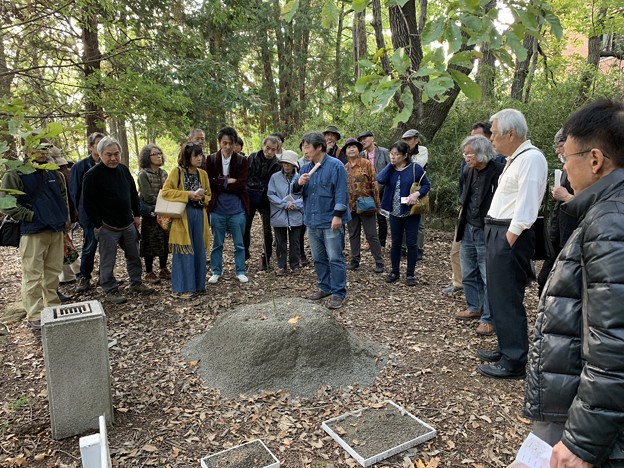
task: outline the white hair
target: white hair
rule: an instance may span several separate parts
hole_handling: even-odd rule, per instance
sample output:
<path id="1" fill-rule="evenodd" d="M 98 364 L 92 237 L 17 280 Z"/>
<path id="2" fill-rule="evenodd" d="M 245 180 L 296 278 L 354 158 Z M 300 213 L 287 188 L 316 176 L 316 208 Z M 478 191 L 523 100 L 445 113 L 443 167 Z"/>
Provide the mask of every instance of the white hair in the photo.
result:
<path id="1" fill-rule="evenodd" d="M 490 121 L 491 122 L 497 121 L 498 130 L 499 134 L 505 134 L 513 131 L 520 139 L 526 139 L 528 132 L 528 127 L 524 116 L 519 110 L 508 108 L 500 111 L 491 116 Z"/>

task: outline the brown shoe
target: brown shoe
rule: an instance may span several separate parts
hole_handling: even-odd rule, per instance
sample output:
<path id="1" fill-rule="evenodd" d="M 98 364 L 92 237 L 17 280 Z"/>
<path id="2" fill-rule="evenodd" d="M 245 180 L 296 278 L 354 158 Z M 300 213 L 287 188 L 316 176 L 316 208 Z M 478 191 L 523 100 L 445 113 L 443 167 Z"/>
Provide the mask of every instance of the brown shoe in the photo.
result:
<path id="1" fill-rule="evenodd" d="M 476 330 L 476 334 L 483 336 L 490 336 L 494 334 L 495 332 L 493 324 L 489 323 L 480 322 Z"/>
<path id="2" fill-rule="evenodd" d="M 159 277 L 158 278 L 154 272 L 150 272 L 144 275 L 144 281 L 152 284 L 156 284 L 160 283 L 161 279 Z"/>
<path id="3" fill-rule="evenodd" d="M 171 278 L 171 273 L 169 269 L 168 268 L 164 268 L 160 270 L 159 273 L 158 277 L 161 279 L 170 280 Z"/>
<path id="4" fill-rule="evenodd" d="M 322 299 L 331 295 L 331 293 L 320 290 L 317 290 L 316 292 L 307 297 L 308 300 L 317 301 Z"/>
<path id="5" fill-rule="evenodd" d="M 463 310 L 465 311 L 455 312 L 455 317 L 460 320 L 467 320 L 478 319 L 481 317 L 481 313 L 467 310 Z"/>

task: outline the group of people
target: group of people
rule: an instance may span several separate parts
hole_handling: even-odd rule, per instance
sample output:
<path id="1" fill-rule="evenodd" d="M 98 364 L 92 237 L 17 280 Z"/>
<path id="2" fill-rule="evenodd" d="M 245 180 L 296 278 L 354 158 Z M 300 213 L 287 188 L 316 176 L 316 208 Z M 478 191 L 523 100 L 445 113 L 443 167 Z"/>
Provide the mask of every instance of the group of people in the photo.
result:
<path id="1" fill-rule="evenodd" d="M 171 279 L 172 290 L 184 296 L 204 292 L 206 287 L 206 254 L 210 248 L 210 285 L 219 282 L 223 273 L 223 244 L 228 234 L 233 239 L 235 276 L 242 284 L 247 282 L 245 261 L 249 259 L 253 214 L 259 212 L 263 223 L 261 268 L 269 268 L 275 233 L 278 276 L 302 266 L 303 234 L 306 230 L 318 279 L 311 301 L 329 297 L 327 307 L 340 308 L 346 297 L 346 271 L 359 268 L 361 259 L 360 234 L 363 229 L 378 274 L 385 270 L 381 248 L 385 243 L 389 224 L 391 238 L 389 282 L 398 281 L 405 239 L 407 260 L 405 283 L 414 286 L 421 218 L 410 209 L 431 187 L 425 171 L 428 154 L 418 143 L 418 131 L 410 130 L 387 150 L 376 145 L 372 131 L 346 140 L 343 148 L 336 147 L 341 135 L 334 126 L 304 134 L 300 147 L 303 157 L 283 148 L 279 134 L 265 137 L 261 150 L 246 157 L 241 154 L 242 144 L 234 128 L 225 127 L 218 132 L 219 151 L 204 156 L 204 133 L 194 129 L 180 149 L 177 167 L 168 174 L 162 169 L 164 157 L 158 145 L 148 144 L 140 153 L 139 192 L 127 167 L 120 163 L 122 149 L 115 139 L 98 133 L 88 136 L 89 156 L 73 166 L 69 183 L 47 164 L 48 147 L 42 144 L 29 153 L 35 172 L 7 171 L 1 186 L 20 191 L 16 207 L 3 211 L 21 222 L 22 295 L 29 322 L 36 329 L 44 305 L 58 304 L 56 289 L 63 260 L 63 232 L 69 228 L 69 199 L 73 200 L 84 234 L 78 291 L 90 288 L 97 245 L 100 253 L 99 285 L 112 302 L 124 302 L 113 270 L 118 245 L 124 252 L 132 292 L 149 295 L 153 290 L 142 282 Z M 624 249 L 624 103 L 620 100 L 599 100 L 572 114 L 556 138 L 555 149 L 564 165 L 564 174 L 551 193 L 557 202 L 552 231 L 557 255 L 546 262 L 540 281 L 541 295 L 531 349 L 523 300 L 527 284 L 536 277 L 532 260 L 536 242 L 535 222 L 547 188 L 548 168 L 544 154 L 529 141 L 527 123 L 521 112 L 508 108 L 493 115 L 488 124 L 479 123 L 462 143 L 461 208 L 453 251 L 459 250 L 461 278 L 468 308 L 456 315 L 460 319 L 480 319 L 480 334 L 496 333 L 496 348 L 477 350 L 480 374 L 492 378 L 528 378 L 523 413 L 535 421 L 533 432 L 554 446 L 551 467 L 624 466 L 623 401 L 624 371 L 624 319 L 619 308 L 624 301 L 624 274 L 618 254 Z M 180 218 L 160 219 L 156 209 L 158 197 L 187 207 Z M 345 262 L 345 225 L 350 236 L 350 263 Z M 158 276 L 152 269 L 156 256 L 160 267 Z M 171 271 L 167 268 L 168 254 L 172 253 Z M 145 260 L 145 278 L 140 258 Z"/>

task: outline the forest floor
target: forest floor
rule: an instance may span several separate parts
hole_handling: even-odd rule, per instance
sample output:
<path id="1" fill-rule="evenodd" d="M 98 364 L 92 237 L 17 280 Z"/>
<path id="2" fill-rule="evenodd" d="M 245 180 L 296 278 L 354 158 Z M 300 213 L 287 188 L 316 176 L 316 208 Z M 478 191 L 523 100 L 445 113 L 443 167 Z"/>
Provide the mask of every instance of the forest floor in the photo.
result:
<path id="1" fill-rule="evenodd" d="M 479 375 L 476 348 L 493 348 L 496 338 L 475 335 L 476 321 L 457 321 L 452 314 L 465 308 L 464 296 L 444 296 L 440 290 L 449 283 L 451 233 L 428 229 L 425 259 L 417 264 L 418 286 L 411 288 L 401 282 L 386 284 L 383 275 L 373 274 L 374 259 L 365 251 L 359 270 L 348 273 L 348 296 L 345 305 L 332 315 L 350 331 L 389 348 L 389 359 L 371 386 L 321 387 L 313 398 L 294 397 L 280 390 L 226 399 L 198 376 L 198 362 L 185 359 L 180 350 L 193 338 L 211 328 L 217 318 L 238 305 L 266 302 L 274 298 L 304 297 L 316 289 L 316 276 L 312 265 L 297 274 L 284 277 L 258 271 L 260 248 L 253 245 L 247 284 L 239 284 L 232 271 L 231 242 L 226 240 L 224 277 L 217 285 L 208 285 L 208 294 L 184 301 L 173 296 L 167 283 L 156 285 L 158 296 L 133 297 L 124 305 L 104 304 L 109 335 L 118 341 L 110 350 L 111 379 L 115 424 L 108 429 L 113 466 L 144 466 L 185 467 L 198 466 L 202 457 L 259 437 L 287 468 L 360 466 L 321 429 L 322 422 L 353 410 L 374 405 L 390 399 L 438 430 L 435 438 L 375 465 L 382 467 L 483 467 L 508 465 L 530 430 L 530 422 L 521 416 L 524 388 L 524 380 L 494 380 Z M 23 321 L 8 325 L 8 334 L 0 329 L 0 466 L 81 467 L 78 437 L 55 441 L 51 436 L 42 346 Z M 21 277 L 18 250 L 4 247 L 0 251 L 0 312 L 19 297 Z M 536 285 L 527 288 L 526 301 L 530 329 L 533 325 L 537 300 Z M 87 294 L 75 296 L 76 300 L 102 299 L 93 289 Z M 118 257 L 118 278 L 128 278 Z M 62 287 L 63 292 L 72 293 L 72 285 Z"/>

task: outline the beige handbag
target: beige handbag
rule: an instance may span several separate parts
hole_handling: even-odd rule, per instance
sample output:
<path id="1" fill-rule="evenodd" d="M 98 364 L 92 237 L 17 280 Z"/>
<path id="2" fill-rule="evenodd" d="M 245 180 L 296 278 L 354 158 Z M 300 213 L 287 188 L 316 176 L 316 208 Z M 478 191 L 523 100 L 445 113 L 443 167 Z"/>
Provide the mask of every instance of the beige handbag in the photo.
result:
<path id="1" fill-rule="evenodd" d="M 158 194 L 157 200 L 154 211 L 157 216 L 165 217 L 170 218 L 181 218 L 186 208 L 186 203 L 180 202 L 174 202 L 165 200 L 162 195 L 162 188 Z"/>

